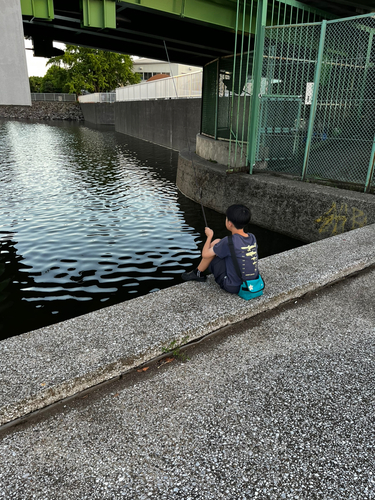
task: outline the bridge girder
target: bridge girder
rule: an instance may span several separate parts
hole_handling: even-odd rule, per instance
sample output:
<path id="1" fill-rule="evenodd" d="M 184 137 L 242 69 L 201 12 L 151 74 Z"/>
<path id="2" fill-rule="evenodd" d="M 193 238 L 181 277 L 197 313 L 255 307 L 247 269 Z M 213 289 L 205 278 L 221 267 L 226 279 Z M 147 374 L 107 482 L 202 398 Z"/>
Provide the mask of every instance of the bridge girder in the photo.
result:
<path id="1" fill-rule="evenodd" d="M 217 58 L 233 54 L 236 38 L 240 44 L 240 34 L 236 35 L 237 0 L 21 0 L 25 36 L 42 39 L 49 47 L 55 41 L 157 59 L 166 60 L 164 40 L 167 46 L 169 58 L 173 62 L 197 66 L 202 66 Z M 374 0 L 280 0 L 280 3 L 304 9 L 320 10 L 320 14 L 329 13 L 336 15 L 348 16 L 359 8 L 371 10 Z M 252 39 L 255 29 L 255 23 L 250 23 L 248 17 L 242 25 L 241 7 L 238 26 L 251 26 L 252 33 L 244 35 Z M 247 0 L 247 13 L 250 5 L 254 4 L 254 17 L 256 10 L 257 0 Z M 273 11 L 276 0 L 268 0 L 269 10 Z M 240 0 L 241 6 L 246 0 Z"/>
<path id="2" fill-rule="evenodd" d="M 235 34 L 231 27 L 203 21 L 207 17 L 207 4 L 214 11 L 213 5 L 218 3 L 213 0 L 177 0 L 177 4 L 184 3 L 186 8 L 191 1 L 206 5 L 200 19 L 192 17 L 192 8 L 189 16 L 168 8 L 167 3 L 173 4 L 175 0 L 155 0 L 151 2 L 154 6 L 158 3 L 158 9 L 150 8 L 145 0 L 132 0 L 124 2 L 112 2 L 115 6 L 116 28 L 84 26 L 83 12 L 79 0 L 54 0 L 53 18 L 37 18 L 30 15 L 23 15 L 24 34 L 28 37 L 41 37 L 45 39 L 83 46 L 98 48 L 111 51 L 164 60 L 166 56 L 164 44 L 165 39 L 171 61 L 197 66 L 202 66 L 215 58 L 233 54 Z M 231 0 L 218 0 L 219 4 L 227 4 L 227 21 L 236 15 L 236 3 Z M 218 16 L 215 22 L 220 22 Z M 162 9 L 163 5 L 167 10 Z"/>

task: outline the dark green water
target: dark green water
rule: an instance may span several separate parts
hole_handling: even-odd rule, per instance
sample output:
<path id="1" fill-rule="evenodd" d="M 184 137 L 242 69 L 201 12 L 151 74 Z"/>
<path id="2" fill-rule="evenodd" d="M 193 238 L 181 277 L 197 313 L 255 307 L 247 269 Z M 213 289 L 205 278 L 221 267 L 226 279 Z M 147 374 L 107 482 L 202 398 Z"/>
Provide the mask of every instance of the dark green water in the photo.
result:
<path id="1" fill-rule="evenodd" d="M 175 185 L 177 153 L 152 144 L 115 133 L 112 127 L 97 128 L 62 122 L 36 123 L 0 120 L 0 339 L 9 337 L 180 283 L 180 274 L 198 261 L 204 237 L 204 223 L 200 206 L 181 195 Z M 253 226 L 249 228 L 257 237 L 260 258 L 301 245 L 298 241 Z M 215 237 L 225 237 L 224 216 L 207 209 L 208 224 L 215 232 Z"/>

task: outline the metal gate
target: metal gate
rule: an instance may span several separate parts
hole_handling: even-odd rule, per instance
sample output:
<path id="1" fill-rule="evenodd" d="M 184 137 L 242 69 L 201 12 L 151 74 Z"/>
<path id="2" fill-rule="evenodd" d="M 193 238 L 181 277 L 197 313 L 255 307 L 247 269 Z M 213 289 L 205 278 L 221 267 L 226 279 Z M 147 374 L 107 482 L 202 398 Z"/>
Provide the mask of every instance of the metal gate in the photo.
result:
<path id="1" fill-rule="evenodd" d="M 273 165 L 274 170 L 282 169 L 286 169 L 291 172 L 298 168 L 298 153 L 300 145 L 299 130 L 299 126 L 301 118 L 302 101 L 301 96 L 277 96 L 261 95 L 257 149 L 257 159 L 259 169 L 268 165 Z"/>
<path id="2" fill-rule="evenodd" d="M 375 129 L 375 14 L 345 19 L 290 26 L 266 27 L 262 73 L 263 84 L 260 93 L 260 114 L 255 167 L 298 175 L 303 179 L 311 179 L 337 181 L 365 186 L 366 191 L 374 184 Z"/>

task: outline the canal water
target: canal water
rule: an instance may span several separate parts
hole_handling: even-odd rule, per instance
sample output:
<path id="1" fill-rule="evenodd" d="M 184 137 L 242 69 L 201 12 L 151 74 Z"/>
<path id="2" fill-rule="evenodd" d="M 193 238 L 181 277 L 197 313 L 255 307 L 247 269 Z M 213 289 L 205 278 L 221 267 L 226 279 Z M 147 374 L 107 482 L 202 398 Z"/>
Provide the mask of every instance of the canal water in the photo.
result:
<path id="1" fill-rule="evenodd" d="M 180 283 L 180 274 L 198 262 L 204 238 L 204 223 L 200 205 L 185 198 L 175 186 L 178 153 L 159 146 L 116 133 L 112 127 L 100 128 L 66 122 L 38 123 L 0 120 L 0 340 Z M 259 257 L 263 257 L 301 245 L 298 241 L 251 225 L 248 229 L 257 236 L 259 248 Z M 225 236 L 224 215 L 206 209 L 208 224 L 219 238 Z"/>

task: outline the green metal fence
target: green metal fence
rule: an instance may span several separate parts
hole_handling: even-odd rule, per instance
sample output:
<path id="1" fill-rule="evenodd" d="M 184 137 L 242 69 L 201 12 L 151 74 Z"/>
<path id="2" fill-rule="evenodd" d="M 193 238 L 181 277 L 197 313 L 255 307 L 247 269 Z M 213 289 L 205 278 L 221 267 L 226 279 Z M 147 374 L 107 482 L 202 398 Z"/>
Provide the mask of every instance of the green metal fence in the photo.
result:
<path id="1" fill-rule="evenodd" d="M 234 50 L 234 56 L 224 57 L 207 64 L 204 69 L 202 113 L 202 133 L 216 139 L 229 141 L 228 172 L 235 166 L 253 164 L 255 160 L 255 150 L 248 145 L 257 142 L 257 124 L 259 105 L 256 97 L 265 84 L 265 79 L 262 75 L 262 63 L 265 28 L 267 24 L 271 25 L 283 23 L 297 23 L 318 21 L 329 14 L 294 0 L 237 0 L 236 34 L 237 34 Z"/>
<path id="2" fill-rule="evenodd" d="M 257 29 L 263 32 L 263 36 L 251 42 L 249 52 L 242 51 L 233 57 L 215 61 L 205 67 L 204 78 L 202 133 L 230 142 L 241 165 L 248 165 L 251 173 L 254 168 L 297 175 L 304 180 L 325 180 L 355 184 L 369 191 L 374 184 L 375 138 L 375 14 L 345 19 L 305 23 L 308 16 L 303 10 L 298 14 L 290 6 L 273 3 L 263 10 L 263 26 L 258 22 L 261 17 L 257 12 Z M 274 24 L 281 20 L 295 23 L 279 26 Z M 228 157 L 228 172 L 233 168 L 233 161 Z M 270 26 L 264 26 L 265 16 Z"/>
<path id="3" fill-rule="evenodd" d="M 255 167 L 275 171 L 302 175 L 306 145 L 306 139 L 311 110 L 312 94 L 320 44 L 321 28 L 321 23 L 314 24 L 274 27 L 266 28 L 262 71 L 263 85 L 259 92 L 260 109 L 256 148 Z"/>
<path id="4" fill-rule="evenodd" d="M 364 185 L 369 190 L 373 176 L 375 132 L 375 14 L 327 23 L 323 44 L 322 56 L 319 61 L 320 77 L 317 81 L 316 106 L 310 129 L 310 149 L 305 167 L 305 177 L 328 179 Z"/>

